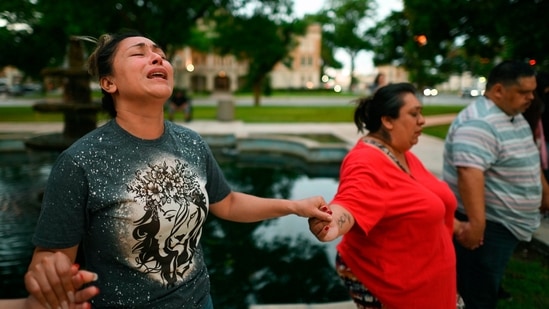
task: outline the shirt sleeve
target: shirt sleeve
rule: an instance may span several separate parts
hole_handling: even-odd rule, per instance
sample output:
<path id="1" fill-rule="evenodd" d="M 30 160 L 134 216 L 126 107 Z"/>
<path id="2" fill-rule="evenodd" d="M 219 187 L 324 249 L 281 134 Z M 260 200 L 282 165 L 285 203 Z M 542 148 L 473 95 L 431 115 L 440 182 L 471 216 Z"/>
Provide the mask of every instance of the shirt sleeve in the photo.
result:
<path id="1" fill-rule="evenodd" d="M 461 166 L 477 168 L 484 171 L 490 168 L 498 157 L 498 145 L 494 129 L 491 125 L 484 121 L 478 119 L 468 121 L 457 128 L 454 133 L 453 138 L 453 147 L 452 158 L 455 166 Z"/>
<path id="2" fill-rule="evenodd" d="M 220 201 L 226 197 L 232 191 L 218 163 L 212 153 L 209 147 L 205 145 L 207 153 L 207 177 L 206 190 L 208 194 L 209 202 L 213 204 Z"/>
<path id="3" fill-rule="evenodd" d="M 340 174 L 340 181 L 337 193 L 332 202 L 332 203 L 340 205 L 352 213 L 355 221 L 366 234 L 380 221 L 386 210 L 385 198 L 379 198 L 386 193 L 384 188 L 388 187 L 383 169 L 388 167 L 388 163 L 392 163 L 386 158 L 382 158 L 384 154 L 374 149 L 370 151 L 360 151 L 350 154 L 343 162 Z M 364 160 L 365 155 L 368 159 Z"/>

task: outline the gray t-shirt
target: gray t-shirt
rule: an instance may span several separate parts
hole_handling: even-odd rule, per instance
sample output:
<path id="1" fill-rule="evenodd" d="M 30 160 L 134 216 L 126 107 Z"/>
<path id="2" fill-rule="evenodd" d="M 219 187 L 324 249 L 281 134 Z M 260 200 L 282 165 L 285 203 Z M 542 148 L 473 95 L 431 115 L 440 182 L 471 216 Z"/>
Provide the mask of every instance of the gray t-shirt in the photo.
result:
<path id="1" fill-rule="evenodd" d="M 210 203 L 218 202 L 227 196 L 231 190 L 207 144 L 195 131 L 165 121 L 165 132 L 159 139 L 145 140 L 132 136 L 117 125 L 115 121 L 111 121 L 77 141 L 59 156 L 52 169 L 45 192 L 41 213 L 33 240 L 35 245 L 44 248 L 66 248 L 80 244 L 85 254 L 85 268 L 98 273 L 100 294 L 93 299 L 94 308 L 203 308 L 209 294 L 209 280 L 200 245 L 200 239 Z"/>

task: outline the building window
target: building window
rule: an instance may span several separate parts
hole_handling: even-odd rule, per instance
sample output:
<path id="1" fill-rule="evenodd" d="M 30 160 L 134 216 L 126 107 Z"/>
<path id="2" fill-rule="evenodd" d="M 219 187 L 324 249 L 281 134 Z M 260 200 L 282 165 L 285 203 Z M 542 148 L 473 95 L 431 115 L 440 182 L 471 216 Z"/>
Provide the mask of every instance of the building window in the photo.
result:
<path id="1" fill-rule="evenodd" d="M 304 67 L 309 67 L 313 66 L 313 57 L 309 55 L 304 55 L 306 56 L 301 56 L 301 66 Z"/>

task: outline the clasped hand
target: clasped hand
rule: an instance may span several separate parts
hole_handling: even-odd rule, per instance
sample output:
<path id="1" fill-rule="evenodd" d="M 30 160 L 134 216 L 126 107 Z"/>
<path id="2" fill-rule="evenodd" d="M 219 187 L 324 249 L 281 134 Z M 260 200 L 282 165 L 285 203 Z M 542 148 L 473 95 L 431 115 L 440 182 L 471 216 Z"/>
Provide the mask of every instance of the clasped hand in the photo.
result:
<path id="1" fill-rule="evenodd" d="M 97 280 L 97 275 L 93 273 L 85 271 L 79 269 L 78 265 L 72 264 L 68 257 L 59 251 L 43 258 L 40 262 L 32 267 L 25 276 L 25 283 L 28 291 L 31 295 L 26 308 L 48 308 L 79 309 L 92 308 L 88 301 L 99 293 L 99 289 L 93 285 L 82 289 L 83 285 Z"/>
<path id="2" fill-rule="evenodd" d="M 484 237 L 484 228 L 476 227 L 469 222 L 459 222 L 459 228 L 456 229 L 455 234 L 456 240 L 464 247 L 473 250 L 478 248 L 483 245 Z"/>

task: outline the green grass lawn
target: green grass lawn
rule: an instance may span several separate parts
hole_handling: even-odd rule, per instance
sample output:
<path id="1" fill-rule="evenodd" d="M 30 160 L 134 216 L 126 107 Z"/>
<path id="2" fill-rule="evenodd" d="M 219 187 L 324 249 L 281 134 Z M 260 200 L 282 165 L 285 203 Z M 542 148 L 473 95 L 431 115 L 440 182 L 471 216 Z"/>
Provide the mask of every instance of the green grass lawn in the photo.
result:
<path id="1" fill-rule="evenodd" d="M 425 134 L 443 139 L 444 139 L 448 131 L 450 124 L 443 124 L 445 125 L 428 126 L 423 128 L 422 133 Z"/>
<path id="2" fill-rule="evenodd" d="M 522 243 L 517 249 L 506 270 L 503 282 L 503 286 L 512 296 L 512 300 L 500 300 L 497 309 L 515 309 L 520 308 L 528 309 L 549 308 L 549 294 L 547 291 L 549 287 L 549 255 L 542 253 L 533 249 L 527 244 Z"/>
<path id="3" fill-rule="evenodd" d="M 235 119 L 245 122 L 261 123 L 276 122 L 306 122 L 310 123 L 341 122 L 353 122 L 354 107 L 350 105 L 348 106 L 322 106 L 318 107 L 290 106 L 239 106 L 235 107 L 234 114 Z M 21 106 L 19 107 L 0 107 L 0 121 L 5 122 L 40 122 L 63 121 L 63 115 L 60 113 L 40 113 L 33 110 L 32 107 Z M 217 116 L 217 107 L 213 106 L 193 106 L 193 118 L 196 120 L 215 120 Z M 456 113 L 464 107 L 462 106 L 434 106 L 430 105 L 424 107 L 423 113 L 427 116 L 431 115 Z M 181 112 L 176 115 L 176 120 L 183 120 Z M 99 119 L 107 119 L 108 115 L 100 114 Z"/>

